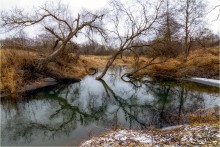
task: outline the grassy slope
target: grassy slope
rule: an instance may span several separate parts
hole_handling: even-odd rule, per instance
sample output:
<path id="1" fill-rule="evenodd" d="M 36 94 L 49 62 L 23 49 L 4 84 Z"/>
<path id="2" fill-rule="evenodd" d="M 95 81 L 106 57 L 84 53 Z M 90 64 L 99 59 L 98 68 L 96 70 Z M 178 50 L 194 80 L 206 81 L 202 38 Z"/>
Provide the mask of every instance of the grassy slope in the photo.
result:
<path id="1" fill-rule="evenodd" d="M 215 47 L 204 50 L 196 50 L 191 53 L 189 57 L 187 62 L 183 63 L 182 61 L 182 57 L 180 56 L 174 59 L 170 59 L 166 62 L 161 64 L 153 65 L 145 69 L 140 71 L 137 75 L 148 75 L 153 77 L 162 75 L 163 76 L 174 77 L 193 76 L 213 78 L 219 78 L 219 47 Z M 0 49 L 1 67 L 1 72 L 0 91 L 2 90 L 13 93 L 20 89 L 23 86 L 31 83 L 35 83 L 40 82 L 43 76 L 38 74 L 34 75 L 28 70 L 24 68 L 26 64 L 35 58 L 45 56 L 45 53 L 30 52 L 18 50 Z M 94 55 L 86 56 L 82 55 L 77 62 L 71 59 L 73 59 L 75 55 L 72 53 L 70 53 L 61 60 L 57 62 L 51 63 L 48 66 L 57 72 L 68 75 L 75 75 L 75 77 L 82 78 L 87 74 L 91 73 L 91 68 L 95 68 L 104 67 L 110 56 L 92 56 Z M 128 67 L 132 67 L 134 62 L 134 58 L 130 57 L 123 57 L 122 59 L 118 59 L 113 63 L 116 65 L 127 65 Z M 140 57 L 140 64 L 143 65 L 151 59 Z M 157 63 L 159 59 L 156 61 Z"/>
<path id="2" fill-rule="evenodd" d="M 144 70 L 140 71 L 137 75 L 148 75 L 152 77 L 157 77 L 164 76 L 177 78 L 180 77 L 188 77 L 195 76 L 199 77 L 210 78 L 219 79 L 219 51 L 220 47 L 212 47 L 214 48 L 209 48 L 205 50 L 200 49 L 192 51 L 189 56 L 186 62 L 182 62 L 183 60 L 183 56 L 178 56 L 178 57 L 174 59 L 170 59 L 164 63 L 150 66 Z"/>

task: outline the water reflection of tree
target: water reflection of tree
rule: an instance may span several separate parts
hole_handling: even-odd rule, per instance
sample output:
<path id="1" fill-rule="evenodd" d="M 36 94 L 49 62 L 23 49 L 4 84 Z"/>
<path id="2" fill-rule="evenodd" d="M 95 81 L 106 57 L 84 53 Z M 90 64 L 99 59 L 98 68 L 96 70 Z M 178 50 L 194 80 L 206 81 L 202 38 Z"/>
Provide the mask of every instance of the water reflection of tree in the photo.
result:
<path id="1" fill-rule="evenodd" d="M 195 93 L 190 91 L 185 85 L 181 83 L 173 85 L 171 83 L 167 84 L 163 83 L 155 84 L 144 83 L 148 88 L 148 93 L 149 91 L 154 95 L 155 99 L 153 104 L 157 111 L 154 115 L 156 120 L 151 120 L 155 122 L 159 122 L 155 124 L 159 124 L 160 127 L 182 124 L 187 123 L 187 115 L 194 112 L 198 109 L 200 108 L 204 108 L 204 100 L 203 96 L 199 93 Z"/>
<path id="2" fill-rule="evenodd" d="M 31 104 L 39 100 L 46 104 L 50 109 L 48 110 L 49 116 L 48 121 L 42 122 L 33 119 L 29 119 L 26 114 L 17 113 L 10 119 L 8 121 L 7 127 L 3 128 L 3 134 L 8 133 L 15 141 L 21 138 L 26 138 L 26 141 L 30 141 L 34 138 L 34 134 L 42 134 L 42 138 L 52 138 L 64 134 L 68 134 L 77 128 L 78 124 L 83 125 L 88 125 L 94 122 L 97 122 L 101 125 L 109 124 L 109 127 L 119 125 L 119 113 L 123 113 L 126 122 L 129 128 L 134 128 L 145 129 L 149 126 L 153 125 L 154 126 L 163 127 L 169 125 L 174 125 L 184 123 L 186 122 L 185 115 L 196 110 L 204 106 L 204 99 L 200 93 L 191 92 L 188 88 L 183 85 L 175 86 L 167 84 L 161 84 L 137 81 L 127 82 L 133 91 L 129 95 L 126 90 L 116 88 L 116 90 L 104 81 L 100 79 L 100 82 L 103 86 L 104 89 L 98 94 L 92 91 L 88 91 L 87 104 L 85 109 L 79 101 L 81 99 L 80 95 L 85 88 L 79 83 L 61 86 L 47 92 L 40 92 L 28 101 L 26 101 L 23 105 Z M 153 100 L 140 103 L 141 96 L 148 96 L 153 95 Z M 14 107 L 16 112 L 19 112 L 22 106 L 15 103 L 9 107 Z M 117 78 L 113 78 L 111 82 L 117 86 Z M 115 106 L 116 107 L 110 113 L 107 108 Z M 97 102 L 99 97 L 101 102 L 98 106 Z M 139 95 L 140 91 L 145 93 L 143 95 Z M 7 101 L 3 101 L 1 103 L 7 103 Z"/>
<path id="3" fill-rule="evenodd" d="M 138 119 L 136 115 L 132 114 L 132 110 L 135 114 L 135 110 L 137 110 L 137 108 L 151 108 L 151 105 L 145 104 L 146 105 L 142 105 L 135 103 L 130 103 L 126 100 L 121 97 L 114 92 L 104 80 L 99 80 L 102 84 L 105 89 L 106 92 L 110 98 L 115 98 L 113 99 L 117 102 L 118 106 L 118 109 L 114 112 L 116 115 L 120 108 L 121 109 L 122 109 L 126 118 L 128 117 L 130 122 L 130 129 L 132 124 L 132 121 L 136 121 L 140 126 L 142 130 L 143 129 L 146 128 L 147 122 L 142 121 Z M 134 93 L 130 98 L 127 99 L 133 99 L 135 95 Z M 117 118 L 117 115 L 116 116 Z M 117 125 L 117 122 L 116 123 Z"/>
<path id="4" fill-rule="evenodd" d="M 99 116 L 102 116 L 105 111 L 105 104 L 97 108 L 90 103 L 89 102 L 88 111 L 81 110 L 79 106 L 72 105 L 69 100 L 73 101 L 75 99 L 79 99 L 79 94 L 78 89 L 81 87 L 74 87 L 74 91 L 71 92 L 72 96 L 73 97 L 69 97 L 69 92 L 68 87 L 64 86 L 65 87 L 60 87 L 53 90 L 49 92 L 40 93 L 33 98 L 35 100 L 43 99 L 48 101 L 51 106 L 51 111 L 53 111 L 50 115 L 49 120 L 51 121 L 44 123 L 46 122 L 40 122 L 36 120 L 30 120 L 26 116 L 19 114 L 15 115 L 12 120 L 8 120 L 8 123 L 14 125 L 7 125 L 2 131 L 3 134 L 8 135 L 16 141 L 23 137 L 27 143 L 36 137 L 34 134 L 43 134 L 42 138 L 53 138 L 57 135 L 65 134 L 68 135 L 72 130 L 76 129 L 77 125 L 79 122 L 83 125 L 89 124 L 89 123 L 99 119 Z M 14 133 L 6 133 L 9 131 Z M 52 108 L 57 109 L 54 111 Z M 61 97 L 61 95 L 65 97 Z M 59 121 L 55 120 L 58 119 Z"/>

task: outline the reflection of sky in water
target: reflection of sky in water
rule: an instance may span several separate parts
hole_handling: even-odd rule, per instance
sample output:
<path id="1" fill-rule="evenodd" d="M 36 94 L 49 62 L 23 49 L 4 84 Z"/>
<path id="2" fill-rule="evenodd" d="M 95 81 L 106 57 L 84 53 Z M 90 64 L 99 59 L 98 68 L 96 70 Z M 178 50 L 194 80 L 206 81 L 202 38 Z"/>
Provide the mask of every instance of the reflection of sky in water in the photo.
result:
<path id="1" fill-rule="evenodd" d="M 2 99 L 1 104 L 1 117 L 3 138 L 2 141 L 4 145 L 77 145 L 83 139 L 88 138 L 91 131 L 95 133 L 106 130 L 101 128 L 111 128 L 117 125 L 124 128 L 143 129 L 150 125 L 161 127 L 180 124 L 184 122 L 184 118 L 179 122 L 175 119 L 171 120 L 169 116 L 172 114 L 178 115 L 180 108 L 182 109 L 180 113 L 187 113 L 195 111 L 202 108 L 209 108 L 220 104 L 218 89 L 208 93 L 207 91 L 193 91 L 189 88 L 176 84 L 169 86 L 169 84 L 161 85 L 162 84 L 136 83 L 132 84 L 121 80 L 118 75 L 122 75 L 123 71 L 118 70 L 113 73 L 108 74 L 104 77 L 104 81 L 98 81 L 93 78 L 95 77 L 87 76 L 80 82 L 55 88 L 50 90 L 45 90 L 37 93 L 26 100 L 22 101 L 18 101 L 7 99 Z M 135 87 L 134 84 L 141 85 L 141 87 Z"/>
<path id="2" fill-rule="evenodd" d="M 201 93 L 203 98 L 204 98 L 205 106 L 207 108 L 211 108 L 216 106 L 220 106 L 220 100 L 219 95 L 215 94 L 213 94 Z"/>
<path id="3" fill-rule="evenodd" d="M 79 83 L 81 83 L 80 87 L 81 85 L 81 91 L 79 97 L 80 97 L 79 101 L 81 108 L 82 109 L 86 109 L 89 104 L 88 105 L 89 101 L 88 99 L 91 99 L 92 96 L 95 100 L 96 102 L 97 107 L 98 106 L 100 106 L 102 102 L 102 93 L 104 89 L 101 83 L 96 81 L 94 78 L 95 77 L 87 77 Z"/>

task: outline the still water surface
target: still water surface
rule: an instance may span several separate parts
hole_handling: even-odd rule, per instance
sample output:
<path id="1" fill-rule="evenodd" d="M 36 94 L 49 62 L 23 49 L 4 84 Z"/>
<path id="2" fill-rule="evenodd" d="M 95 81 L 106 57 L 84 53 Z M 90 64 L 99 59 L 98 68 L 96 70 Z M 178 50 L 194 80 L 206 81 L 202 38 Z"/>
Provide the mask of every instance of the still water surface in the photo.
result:
<path id="1" fill-rule="evenodd" d="M 110 70 L 101 82 L 94 79 L 95 76 L 87 76 L 82 81 L 75 83 L 63 85 L 59 85 L 52 87 L 39 90 L 18 100 L 12 99 L 2 99 L 0 104 L 1 114 L 1 145 L 26 146 L 51 146 L 78 145 L 84 140 L 113 128 L 146 129 L 151 126 L 160 128 L 170 126 L 187 123 L 186 115 L 199 109 L 210 108 L 219 105 L 220 99 L 218 88 L 211 87 L 190 83 L 167 82 L 163 83 L 149 82 L 147 78 L 140 81 L 127 82 L 120 79 L 124 69 Z"/>

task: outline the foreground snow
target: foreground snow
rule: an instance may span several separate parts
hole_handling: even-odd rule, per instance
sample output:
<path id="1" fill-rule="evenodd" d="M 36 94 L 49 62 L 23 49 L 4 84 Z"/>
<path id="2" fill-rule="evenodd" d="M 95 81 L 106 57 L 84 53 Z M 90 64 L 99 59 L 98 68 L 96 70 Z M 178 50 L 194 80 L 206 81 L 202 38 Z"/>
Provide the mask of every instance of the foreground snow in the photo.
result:
<path id="1" fill-rule="evenodd" d="M 85 142 L 81 145 L 82 147 L 87 146 L 156 146 L 167 145 L 176 146 L 180 146 L 191 145 L 189 146 L 206 145 L 216 146 L 220 145 L 220 134 L 219 127 L 215 126 L 180 126 L 178 127 L 159 130 L 155 130 L 146 132 L 133 130 L 123 130 L 113 131 L 101 137 L 95 137 Z"/>
<path id="2" fill-rule="evenodd" d="M 219 87 L 220 85 L 220 80 L 211 79 L 203 78 L 194 77 L 188 80 L 190 80 L 191 81 L 203 84 L 213 86 Z"/>

